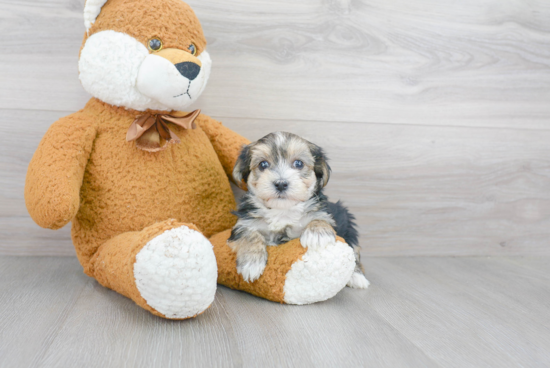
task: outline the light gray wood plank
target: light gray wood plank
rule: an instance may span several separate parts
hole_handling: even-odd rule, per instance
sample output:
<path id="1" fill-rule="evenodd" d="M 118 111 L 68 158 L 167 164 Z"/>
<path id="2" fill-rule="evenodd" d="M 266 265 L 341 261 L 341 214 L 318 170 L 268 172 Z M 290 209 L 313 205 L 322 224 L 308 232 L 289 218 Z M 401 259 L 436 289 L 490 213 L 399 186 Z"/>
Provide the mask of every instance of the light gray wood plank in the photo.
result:
<path id="1" fill-rule="evenodd" d="M 28 366 L 41 367 L 83 366 L 90 367 L 232 367 L 323 367 L 346 366 L 392 367 L 545 367 L 550 364 L 550 323 L 547 318 L 550 301 L 549 273 L 550 257 L 369 257 L 363 261 L 372 286 L 367 290 L 345 289 L 329 301 L 306 306 L 291 306 L 274 303 L 219 286 L 214 304 L 202 316 L 186 321 L 169 321 L 153 316 L 125 298 L 101 286 L 84 276 L 75 258 L 0 257 L 0 367 Z"/>
<path id="2" fill-rule="evenodd" d="M 35 224 L 28 215 L 19 217 L 0 217 L 0 255 L 21 256 L 19 255 L 38 256 L 76 256 L 75 250 L 72 243 L 70 234 L 71 224 L 67 225 L 61 229 L 57 230 L 44 229 Z"/>
<path id="3" fill-rule="evenodd" d="M 228 306 L 228 316 L 233 323 L 236 341 L 242 354 L 244 366 L 251 367 L 438 367 L 435 363 L 413 344 L 406 339 L 370 308 L 367 303 L 353 304 L 343 291 L 329 301 L 306 306 L 292 306 L 273 303 L 241 292 L 219 287 L 220 292 Z M 370 297 L 369 290 L 354 290 L 357 297 L 364 301 Z"/>
<path id="4" fill-rule="evenodd" d="M 367 274 L 373 285 L 367 303 L 400 332 L 438 364 L 445 367 L 547 367 L 550 363 L 550 324 L 547 319 L 550 302 L 550 289 L 548 285 L 548 273 L 550 258 L 537 259 L 525 258 L 458 258 L 438 257 L 414 258 L 371 259 L 366 261 Z M 346 296 L 354 299 L 357 304 L 364 301 L 355 294 L 345 290 Z"/>
<path id="5" fill-rule="evenodd" d="M 373 311 L 366 308 L 359 310 L 342 298 L 337 297 L 328 302 L 309 306 L 288 306 L 270 302 L 250 295 L 220 287 L 213 306 L 196 319 L 184 321 L 167 321 L 151 315 L 127 299 L 94 283 L 89 283 L 60 328 L 49 349 L 37 366 L 41 367 L 68 366 L 105 367 L 179 367 L 183 365 L 191 367 L 328 367 L 341 366 L 404 367 L 437 367 L 425 354 L 403 337 Z M 350 312 L 361 316 L 360 323 L 350 316 Z"/>
<path id="6" fill-rule="evenodd" d="M 543 0 L 525 2 L 512 0 L 464 1 L 458 7 L 454 1 L 421 0 L 412 3 L 402 0 L 277 1 L 259 2 L 240 0 L 229 3 L 219 0 L 206 2 L 190 0 L 205 29 L 214 63 L 211 82 L 199 104 L 209 114 L 220 116 L 278 119 L 416 124 L 547 128 L 550 114 L 550 31 L 547 20 L 550 15 L 550 5 Z M 54 4 L 0 1 L 1 49 L 11 51 L 0 55 L 0 108 L 62 110 L 73 111 L 79 109 L 87 98 L 77 79 L 77 57 L 83 31 L 81 12 L 83 1 L 57 0 Z"/>
<path id="7" fill-rule="evenodd" d="M 88 284 L 61 328 L 47 353 L 37 365 L 39 367 L 56 367 L 79 366 L 104 368 L 109 367 L 203 367 L 231 367 L 242 366 L 242 359 L 235 341 L 232 324 L 227 315 L 223 301 L 217 298 L 215 302 L 207 311 L 197 318 L 181 321 L 166 320 L 155 316 L 144 310 L 128 299 L 94 282 Z"/>
<path id="8" fill-rule="evenodd" d="M 297 122 L 219 117 L 227 126 L 251 139 L 256 139 L 274 130 L 286 130 L 301 135 L 327 149 L 333 171 L 327 190 L 330 199 L 342 199 L 357 216 L 364 253 L 380 255 L 419 255 L 550 254 L 550 131 L 540 130 L 413 126 L 405 125 L 335 123 L 303 121 Z M 45 231 L 33 225 L 27 214 L 23 197 L 24 179 L 27 165 L 37 144 L 51 122 L 67 113 L 61 112 L 16 111 L 4 110 L 0 116 L 0 134 L 6 137 L 4 145 L 0 146 L 0 202 L 0 252 L 7 254 L 48 254 L 65 255 L 74 254 L 70 244 L 68 228 L 63 232 Z M 8 128 L 4 123 L 16 118 L 36 121 L 36 130 L 29 132 L 23 124 Z"/>
<path id="9" fill-rule="evenodd" d="M 48 350 L 55 339 L 60 328 L 66 319 L 86 284 L 91 282 L 83 273 L 81 267 L 75 258 L 31 257 L 0 257 L 0 367 L 30 367 Z"/>

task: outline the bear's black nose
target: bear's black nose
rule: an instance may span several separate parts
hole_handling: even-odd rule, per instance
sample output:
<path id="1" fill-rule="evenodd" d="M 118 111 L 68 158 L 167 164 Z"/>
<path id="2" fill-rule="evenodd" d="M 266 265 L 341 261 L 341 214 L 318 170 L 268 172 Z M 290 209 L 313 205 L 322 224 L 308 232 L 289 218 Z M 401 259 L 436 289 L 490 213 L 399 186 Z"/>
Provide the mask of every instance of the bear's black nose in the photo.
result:
<path id="1" fill-rule="evenodd" d="M 182 75 L 190 80 L 194 80 L 198 75 L 200 72 L 201 67 L 199 65 L 192 62 L 181 62 L 181 63 L 174 64 L 177 69 Z"/>

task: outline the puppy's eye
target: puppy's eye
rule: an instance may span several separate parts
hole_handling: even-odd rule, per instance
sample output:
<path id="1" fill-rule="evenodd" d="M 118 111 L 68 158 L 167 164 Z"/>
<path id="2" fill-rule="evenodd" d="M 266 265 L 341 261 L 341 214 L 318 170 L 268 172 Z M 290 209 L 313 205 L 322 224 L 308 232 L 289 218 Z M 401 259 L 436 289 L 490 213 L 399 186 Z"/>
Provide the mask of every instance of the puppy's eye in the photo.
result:
<path id="1" fill-rule="evenodd" d="M 265 170 L 266 169 L 270 166 L 269 162 L 265 161 L 261 161 L 263 162 L 260 162 L 259 167 L 261 171 Z"/>
<path id="2" fill-rule="evenodd" d="M 153 38 L 148 41 L 148 45 L 149 49 L 153 51 L 157 51 L 161 50 L 163 45 L 161 40 L 157 38 Z"/>
<path id="3" fill-rule="evenodd" d="M 300 160 L 295 160 L 293 163 L 293 167 L 297 169 L 302 169 L 304 165 L 302 161 Z"/>
<path id="4" fill-rule="evenodd" d="M 191 54 L 195 56 L 197 52 L 196 47 L 194 44 L 190 44 L 192 45 L 189 45 L 188 49 Z"/>

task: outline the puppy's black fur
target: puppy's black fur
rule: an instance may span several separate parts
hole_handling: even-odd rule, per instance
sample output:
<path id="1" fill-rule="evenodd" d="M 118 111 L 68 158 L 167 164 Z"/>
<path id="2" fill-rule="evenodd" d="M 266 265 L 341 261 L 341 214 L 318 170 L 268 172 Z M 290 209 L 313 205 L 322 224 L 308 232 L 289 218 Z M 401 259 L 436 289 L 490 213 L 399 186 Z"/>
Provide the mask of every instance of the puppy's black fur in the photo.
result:
<path id="1" fill-rule="evenodd" d="M 334 203 L 327 201 L 326 204 L 327 212 L 331 214 L 336 224 L 335 229 L 337 235 L 345 239 L 346 243 L 353 247 L 358 245 L 358 232 L 356 228 L 355 216 L 349 212 L 348 208 L 343 205 L 341 201 Z"/>

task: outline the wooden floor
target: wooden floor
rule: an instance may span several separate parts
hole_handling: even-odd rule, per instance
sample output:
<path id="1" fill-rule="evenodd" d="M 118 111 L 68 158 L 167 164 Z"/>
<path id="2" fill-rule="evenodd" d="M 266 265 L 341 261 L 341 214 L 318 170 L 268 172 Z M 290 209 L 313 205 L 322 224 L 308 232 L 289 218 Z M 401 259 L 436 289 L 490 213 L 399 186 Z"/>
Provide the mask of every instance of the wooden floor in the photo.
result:
<path id="1" fill-rule="evenodd" d="M 367 290 L 345 289 L 331 300 L 308 306 L 281 305 L 219 286 L 214 304 L 201 316 L 187 321 L 168 321 L 154 316 L 136 306 L 133 302 L 105 288 L 84 275 L 76 259 L 71 257 L 4 257 L 0 262 L 0 367 L 148 367 L 470 367 L 550 367 L 550 257 L 372 257 L 365 260 L 367 275 L 373 285 Z"/>

